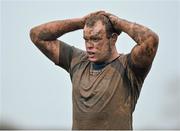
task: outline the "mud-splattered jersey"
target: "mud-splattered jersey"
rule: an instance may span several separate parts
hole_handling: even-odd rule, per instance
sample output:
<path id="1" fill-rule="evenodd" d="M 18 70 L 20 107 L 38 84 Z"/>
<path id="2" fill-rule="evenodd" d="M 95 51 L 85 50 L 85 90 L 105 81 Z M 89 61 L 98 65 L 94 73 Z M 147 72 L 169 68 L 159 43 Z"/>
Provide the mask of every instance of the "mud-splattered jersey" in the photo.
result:
<path id="1" fill-rule="evenodd" d="M 97 70 L 94 69 L 92 65 L 93 63 L 89 61 L 85 52 L 81 50 L 69 45 L 64 43 L 60 45 L 60 51 L 59 66 L 65 69 L 70 75 L 72 83 L 73 96 L 73 129 L 101 129 L 105 130 L 110 129 L 132 129 L 132 114 L 133 112 L 142 87 L 142 85 L 147 74 L 149 72 L 150 66 L 146 68 L 138 68 L 133 65 L 131 61 L 131 54 L 124 55 L 120 54 L 118 58 L 107 64 L 104 68 Z"/>

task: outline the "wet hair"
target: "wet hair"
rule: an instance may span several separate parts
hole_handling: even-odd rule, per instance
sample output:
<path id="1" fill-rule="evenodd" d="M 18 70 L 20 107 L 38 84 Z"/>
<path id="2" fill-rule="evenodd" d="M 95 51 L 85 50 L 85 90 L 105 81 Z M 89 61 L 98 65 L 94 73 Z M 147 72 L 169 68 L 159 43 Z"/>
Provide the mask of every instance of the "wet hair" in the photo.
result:
<path id="1" fill-rule="evenodd" d="M 116 31 L 113 26 L 110 20 L 107 16 L 103 15 L 92 15 L 94 16 L 89 16 L 91 17 L 87 18 L 85 25 L 88 27 L 93 27 L 97 21 L 101 21 L 104 26 L 105 24 L 106 32 L 108 38 L 112 36 L 113 33 L 117 33 L 119 35 L 121 32 L 122 31 L 118 32 Z"/>

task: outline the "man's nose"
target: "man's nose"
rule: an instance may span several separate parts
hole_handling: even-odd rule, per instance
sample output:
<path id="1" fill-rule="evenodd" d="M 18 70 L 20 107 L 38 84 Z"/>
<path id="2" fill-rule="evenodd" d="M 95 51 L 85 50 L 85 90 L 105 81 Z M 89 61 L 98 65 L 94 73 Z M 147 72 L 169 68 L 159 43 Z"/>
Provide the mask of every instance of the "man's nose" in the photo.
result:
<path id="1" fill-rule="evenodd" d="M 88 49 L 92 49 L 94 46 L 94 44 L 92 42 L 88 41 L 87 43 L 86 41 L 86 46 Z"/>

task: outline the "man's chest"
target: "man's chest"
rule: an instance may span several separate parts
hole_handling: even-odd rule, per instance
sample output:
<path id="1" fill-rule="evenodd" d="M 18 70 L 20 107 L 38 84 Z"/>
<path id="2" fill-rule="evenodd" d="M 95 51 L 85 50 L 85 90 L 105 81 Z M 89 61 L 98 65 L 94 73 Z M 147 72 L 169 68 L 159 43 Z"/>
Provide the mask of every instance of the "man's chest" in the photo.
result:
<path id="1" fill-rule="evenodd" d="M 72 78 L 73 92 L 73 101 L 75 102 L 79 109 L 85 112 L 89 112 L 93 111 L 98 112 L 102 111 L 108 104 L 112 98 L 115 99 L 121 99 L 119 98 L 113 98 L 116 92 L 116 90 L 121 90 L 122 94 L 125 90 L 125 88 L 123 88 L 123 82 L 122 75 L 116 70 L 110 66 L 105 67 L 103 70 L 97 71 L 92 71 L 90 67 L 86 66 L 86 68 L 81 68 L 75 72 Z M 120 93 L 118 97 L 122 97 Z"/>

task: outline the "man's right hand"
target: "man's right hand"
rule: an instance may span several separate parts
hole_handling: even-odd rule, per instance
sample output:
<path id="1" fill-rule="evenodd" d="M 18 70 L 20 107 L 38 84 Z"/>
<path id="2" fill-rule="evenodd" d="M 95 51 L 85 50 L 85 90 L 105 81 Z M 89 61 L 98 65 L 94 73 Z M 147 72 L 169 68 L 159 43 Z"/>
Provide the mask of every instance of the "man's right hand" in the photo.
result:
<path id="1" fill-rule="evenodd" d="M 89 17 L 102 14 L 102 15 L 106 13 L 105 11 L 95 11 L 97 12 L 93 12 L 87 15 L 82 18 L 84 22 L 85 24 L 86 22 L 86 21 Z"/>

